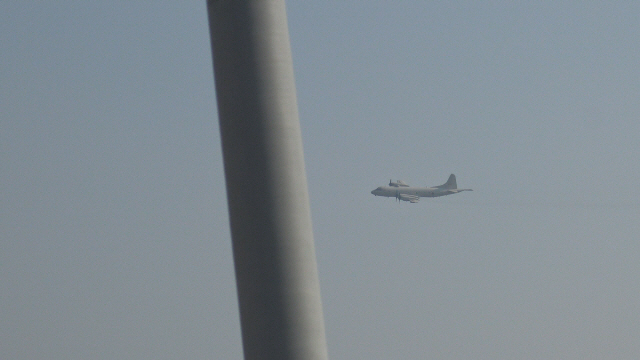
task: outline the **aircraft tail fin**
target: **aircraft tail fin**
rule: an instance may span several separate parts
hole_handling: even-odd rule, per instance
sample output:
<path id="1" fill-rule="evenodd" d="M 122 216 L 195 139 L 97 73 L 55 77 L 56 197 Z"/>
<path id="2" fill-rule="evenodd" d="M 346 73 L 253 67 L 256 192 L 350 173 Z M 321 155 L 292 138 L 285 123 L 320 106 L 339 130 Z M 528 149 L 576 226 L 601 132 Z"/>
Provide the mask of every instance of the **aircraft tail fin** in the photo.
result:
<path id="1" fill-rule="evenodd" d="M 444 189 L 457 189 L 457 187 L 456 178 L 454 174 L 451 174 L 446 183 L 439 186 L 437 186 L 437 188 Z"/>

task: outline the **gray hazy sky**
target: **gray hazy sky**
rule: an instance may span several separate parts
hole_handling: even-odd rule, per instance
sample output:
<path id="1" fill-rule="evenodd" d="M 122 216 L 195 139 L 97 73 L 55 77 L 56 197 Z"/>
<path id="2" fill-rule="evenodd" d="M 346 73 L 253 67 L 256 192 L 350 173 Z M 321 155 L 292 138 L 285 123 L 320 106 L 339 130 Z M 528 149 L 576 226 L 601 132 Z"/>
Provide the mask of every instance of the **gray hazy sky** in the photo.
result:
<path id="1" fill-rule="evenodd" d="M 541 1 L 528 3 L 459 1 L 333 2 L 288 2 L 289 22 L 330 359 L 570 359 L 635 358 L 640 351 L 640 186 L 640 75 L 639 2 Z M 0 359 L 238 359 L 242 357 L 205 1 L 175 2 L 1 1 L 0 6 Z M 459 186 L 476 191 L 410 204 L 371 196 L 370 191 L 394 178 L 419 186 L 442 184 L 451 172 L 457 175 Z"/>

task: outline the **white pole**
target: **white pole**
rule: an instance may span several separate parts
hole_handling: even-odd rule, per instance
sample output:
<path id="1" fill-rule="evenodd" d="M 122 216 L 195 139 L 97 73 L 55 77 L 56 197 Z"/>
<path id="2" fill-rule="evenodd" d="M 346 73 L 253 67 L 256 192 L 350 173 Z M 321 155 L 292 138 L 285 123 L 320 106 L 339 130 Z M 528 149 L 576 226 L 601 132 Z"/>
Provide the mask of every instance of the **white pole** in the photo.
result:
<path id="1" fill-rule="evenodd" d="M 289 38 L 284 0 L 207 0 L 215 80 L 236 276 L 245 359 L 304 360 L 328 360 L 306 179 Z"/>

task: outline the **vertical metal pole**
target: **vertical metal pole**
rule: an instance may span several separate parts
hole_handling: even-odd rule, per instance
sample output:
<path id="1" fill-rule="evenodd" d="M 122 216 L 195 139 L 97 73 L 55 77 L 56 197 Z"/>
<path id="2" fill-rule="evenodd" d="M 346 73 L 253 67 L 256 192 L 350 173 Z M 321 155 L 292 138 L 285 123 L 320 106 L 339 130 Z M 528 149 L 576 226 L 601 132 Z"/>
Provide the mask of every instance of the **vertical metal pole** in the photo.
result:
<path id="1" fill-rule="evenodd" d="M 217 98 L 240 313 L 245 359 L 310 360 L 327 360 L 327 352 L 308 196 L 291 55 L 284 0 L 207 0 Z"/>

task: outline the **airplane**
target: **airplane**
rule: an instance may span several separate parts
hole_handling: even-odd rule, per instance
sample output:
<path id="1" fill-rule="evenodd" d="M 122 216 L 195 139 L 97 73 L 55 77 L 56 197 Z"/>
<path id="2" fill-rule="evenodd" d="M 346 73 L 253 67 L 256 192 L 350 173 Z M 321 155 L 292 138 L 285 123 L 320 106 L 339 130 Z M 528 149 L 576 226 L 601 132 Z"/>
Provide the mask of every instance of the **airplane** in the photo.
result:
<path id="1" fill-rule="evenodd" d="M 472 189 L 457 189 L 456 176 L 452 173 L 445 184 L 433 187 L 412 187 L 400 180 L 394 182 L 390 181 L 388 186 L 382 186 L 370 191 L 374 196 L 394 197 L 399 201 L 406 201 L 412 203 L 417 203 L 421 197 L 436 197 L 458 193 L 464 191 L 472 191 Z"/>

